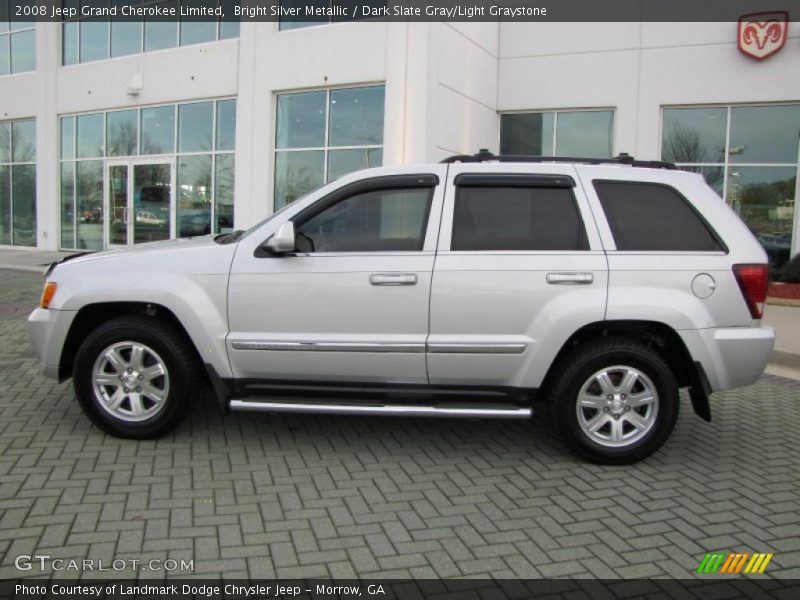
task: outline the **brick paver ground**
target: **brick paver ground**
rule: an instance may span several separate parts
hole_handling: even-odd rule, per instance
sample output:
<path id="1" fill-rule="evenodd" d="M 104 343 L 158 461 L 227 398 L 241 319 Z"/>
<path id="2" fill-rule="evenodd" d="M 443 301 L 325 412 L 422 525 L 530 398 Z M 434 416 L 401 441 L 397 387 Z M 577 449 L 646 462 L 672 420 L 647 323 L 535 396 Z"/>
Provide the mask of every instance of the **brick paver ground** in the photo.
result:
<path id="1" fill-rule="evenodd" d="M 628 468 L 600 467 L 576 461 L 549 435 L 546 423 L 253 415 L 223 416 L 209 398 L 201 399 L 190 418 L 164 439 L 142 442 L 114 439 L 91 426 L 75 402 L 70 383 L 56 384 L 42 377 L 29 345 L 24 319 L 14 307 L 28 308 L 38 296 L 41 279 L 32 273 L 0 272 L 0 578 L 44 575 L 37 567 L 21 574 L 13 565 L 17 555 L 47 554 L 59 559 L 193 559 L 194 569 L 183 576 L 268 577 L 589 577 L 690 577 L 706 551 L 775 552 L 766 576 L 800 578 L 800 382 L 769 376 L 748 388 L 715 395 L 711 425 L 694 416 L 685 397 L 676 431 L 663 449 L 647 461 Z M 122 571 L 119 576 L 163 577 L 165 573 Z"/>

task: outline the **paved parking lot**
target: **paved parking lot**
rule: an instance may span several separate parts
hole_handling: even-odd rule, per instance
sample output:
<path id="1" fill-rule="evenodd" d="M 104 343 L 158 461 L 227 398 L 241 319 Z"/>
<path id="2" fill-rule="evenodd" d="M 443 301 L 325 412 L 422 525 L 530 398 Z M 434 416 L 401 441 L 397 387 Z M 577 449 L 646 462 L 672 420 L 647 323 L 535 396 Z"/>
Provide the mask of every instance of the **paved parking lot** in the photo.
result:
<path id="1" fill-rule="evenodd" d="M 45 554 L 55 559 L 194 560 L 193 569 L 173 572 L 184 576 L 267 577 L 592 577 L 691 577 L 706 551 L 775 552 L 765 576 L 800 578 L 800 383 L 767 375 L 755 386 L 714 396 L 712 424 L 695 418 L 685 397 L 676 432 L 661 452 L 634 467 L 599 467 L 576 461 L 550 436 L 544 420 L 527 423 L 256 415 L 222 416 L 209 398 L 200 399 L 191 417 L 173 433 L 156 441 L 139 442 L 114 439 L 93 428 L 75 403 L 70 383 L 57 384 L 42 378 L 28 342 L 24 316 L 38 296 L 41 278 L 31 273 L 0 272 L 0 578 L 43 575 L 37 565 L 22 573 L 13 566 L 17 555 Z M 164 577 L 164 571 L 128 571 L 119 576 Z M 61 570 L 56 576 L 76 576 Z"/>

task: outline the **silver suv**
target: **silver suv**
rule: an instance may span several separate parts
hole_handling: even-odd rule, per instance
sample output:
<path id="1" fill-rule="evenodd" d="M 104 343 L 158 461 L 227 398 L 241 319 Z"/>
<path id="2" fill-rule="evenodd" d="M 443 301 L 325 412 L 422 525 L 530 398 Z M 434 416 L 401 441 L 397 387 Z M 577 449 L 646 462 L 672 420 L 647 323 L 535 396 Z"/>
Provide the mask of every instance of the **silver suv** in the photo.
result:
<path id="1" fill-rule="evenodd" d="M 144 244 L 135 247 L 70 257 L 48 269 L 41 305 L 29 317 L 31 338 L 46 374 L 61 381 L 73 376 L 78 401 L 96 426 L 118 437 L 151 438 L 172 429 L 208 383 L 224 410 L 527 419 L 542 407 L 556 430 L 573 450 L 593 461 L 620 464 L 642 459 L 664 444 L 678 417 L 680 388 L 688 388 L 694 412 L 710 421 L 710 393 L 753 383 L 761 374 L 773 349 L 774 331 L 760 325 L 767 284 L 767 256 L 751 232 L 698 174 L 678 170 L 666 163 L 636 161 L 624 155 L 611 160 L 499 157 L 484 151 L 431 165 L 377 168 L 348 175 L 309 194 L 246 231 Z"/>

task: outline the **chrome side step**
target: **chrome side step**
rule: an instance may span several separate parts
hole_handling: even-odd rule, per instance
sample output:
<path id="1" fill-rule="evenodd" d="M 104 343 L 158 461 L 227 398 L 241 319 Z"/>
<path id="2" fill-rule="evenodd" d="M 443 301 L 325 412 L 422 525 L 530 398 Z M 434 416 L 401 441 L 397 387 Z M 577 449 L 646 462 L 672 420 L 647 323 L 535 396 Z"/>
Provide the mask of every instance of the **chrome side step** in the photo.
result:
<path id="1" fill-rule="evenodd" d="M 385 404 L 336 404 L 296 401 L 296 402 L 275 401 L 262 399 L 254 400 L 231 399 L 229 406 L 232 411 L 250 411 L 280 413 L 298 413 L 321 414 L 379 416 L 428 417 L 459 418 L 520 419 L 529 419 L 533 413 L 531 407 L 520 407 L 513 405 L 482 406 L 478 407 L 421 405 Z"/>

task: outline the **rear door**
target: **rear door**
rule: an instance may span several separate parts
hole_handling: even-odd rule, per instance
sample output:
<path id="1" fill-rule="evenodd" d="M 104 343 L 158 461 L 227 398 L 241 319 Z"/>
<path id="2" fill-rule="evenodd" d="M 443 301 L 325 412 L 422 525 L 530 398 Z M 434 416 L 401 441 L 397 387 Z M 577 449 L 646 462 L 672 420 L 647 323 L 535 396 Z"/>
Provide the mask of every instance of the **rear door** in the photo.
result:
<path id="1" fill-rule="evenodd" d="M 450 167 L 432 288 L 427 361 L 431 384 L 538 387 L 552 360 L 568 336 L 583 325 L 604 319 L 607 283 L 607 262 L 591 213 L 572 165 L 454 164 Z"/>

